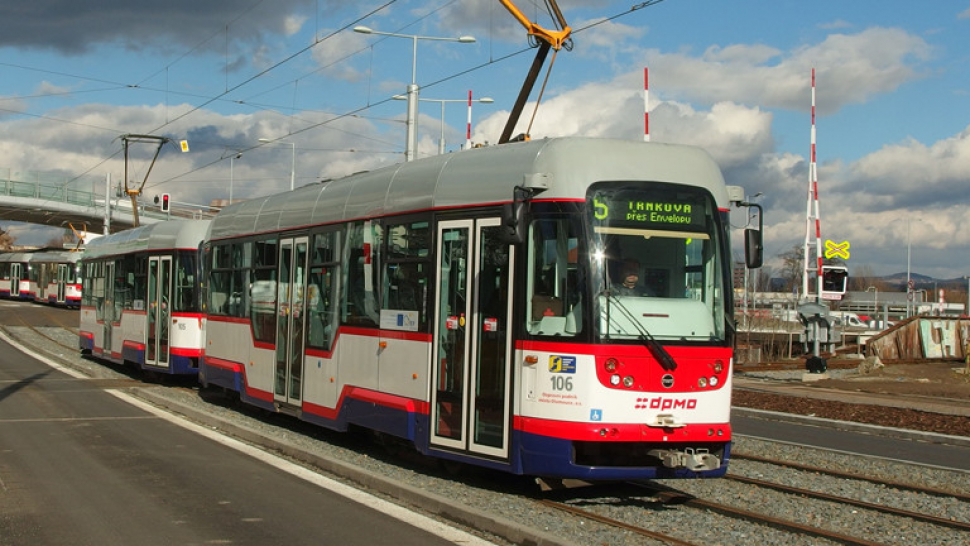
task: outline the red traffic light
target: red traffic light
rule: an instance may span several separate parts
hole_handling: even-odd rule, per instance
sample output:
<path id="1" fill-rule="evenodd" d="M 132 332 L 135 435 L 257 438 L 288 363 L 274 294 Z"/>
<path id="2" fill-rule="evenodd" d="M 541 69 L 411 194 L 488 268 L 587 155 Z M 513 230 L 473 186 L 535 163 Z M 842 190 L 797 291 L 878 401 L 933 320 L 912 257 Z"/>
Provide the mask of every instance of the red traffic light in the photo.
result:
<path id="1" fill-rule="evenodd" d="M 161 194 L 160 210 L 163 212 L 170 212 L 170 194 L 166 193 Z"/>

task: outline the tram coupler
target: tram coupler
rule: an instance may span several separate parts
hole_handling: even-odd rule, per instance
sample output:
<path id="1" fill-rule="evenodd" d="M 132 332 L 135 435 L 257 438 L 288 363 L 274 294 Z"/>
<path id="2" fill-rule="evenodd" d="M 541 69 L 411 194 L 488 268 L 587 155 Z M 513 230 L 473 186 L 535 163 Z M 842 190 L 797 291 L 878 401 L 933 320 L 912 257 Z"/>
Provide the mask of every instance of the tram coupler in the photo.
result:
<path id="1" fill-rule="evenodd" d="M 721 462 L 719 458 L 711 453 L 706 449 L 699 449 L 687 448 L 683 451 L 662 449 L 649 450 L 648 454 L 661 460 L 663 465 L 668 468 L 679 469 L 684 468 L 696 472 L 717 470 L 721 466 Z"/>

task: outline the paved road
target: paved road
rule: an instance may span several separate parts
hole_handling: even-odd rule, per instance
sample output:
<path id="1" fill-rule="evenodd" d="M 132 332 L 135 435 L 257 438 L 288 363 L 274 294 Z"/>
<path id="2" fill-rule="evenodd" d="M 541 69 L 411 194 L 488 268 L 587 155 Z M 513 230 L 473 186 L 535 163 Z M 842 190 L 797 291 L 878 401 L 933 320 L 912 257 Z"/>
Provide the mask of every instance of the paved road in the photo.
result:
<path id="1" fill-rule="evenodd" d="M 946 445 L 937 435 L 909 435 L 904 431 L 892 431 L 897 437 L 889 437 L 876 429 L 844 430 L 830 421 L 809 419 L 785 422 L 779 421 L 771 417 L 741 410 L 732 413 L 732 428 L 736 434 L 858 454 L 862 457 L 876 457 L 957 469 L 970 472 L 970 447 L 966 445 Z"/>
<path id="2" fill-rule="evenodd" d="M 448 544 L 466 538 L 459 534 L 443 538 L 359 503 L 382 506 L 376 499 L 352 500 L 189 430 L 126 402 L 106 390 L 125 386 L 129 380 L 96 380 L 75 378 L 25 356 L 0 340 L 0 545 L 15 546 L 136 544 L 142 546 L 184 544 L 315 544 L 370 545 L 392 542 L 402 545 Z M 411 521 L 422 519 L 414 514 L 404 514 Z"/>

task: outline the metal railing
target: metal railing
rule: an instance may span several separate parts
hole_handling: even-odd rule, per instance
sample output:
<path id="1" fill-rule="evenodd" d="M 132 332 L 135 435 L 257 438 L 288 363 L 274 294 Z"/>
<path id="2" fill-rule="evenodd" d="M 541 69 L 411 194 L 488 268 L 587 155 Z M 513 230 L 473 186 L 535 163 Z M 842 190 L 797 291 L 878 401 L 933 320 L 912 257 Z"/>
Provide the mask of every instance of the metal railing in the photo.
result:
<path id="1" fill-rule="evenodd" d="M 0 168 L 0 197 L 5 196 L 21 198 L 31 198 L 49 202 L 55 202 L 89 208 L 92 218 L 102 218 L 104 213 L 104 178 L 96 176 L 70 177 L 49 172 L 27 171 Z M 171 214 L 162 212 L 153 204 L 139 203 L 139 214 L 156 220 L 163 220 L 170 217 L 189 218 L 211 218 L 218 212 L 219 208 L 181 204 L 174 206 Z M 130 201 L 126 198 L 117 198 L 111 195 L 113 216 L 118 213 L 130 214 Z"/>

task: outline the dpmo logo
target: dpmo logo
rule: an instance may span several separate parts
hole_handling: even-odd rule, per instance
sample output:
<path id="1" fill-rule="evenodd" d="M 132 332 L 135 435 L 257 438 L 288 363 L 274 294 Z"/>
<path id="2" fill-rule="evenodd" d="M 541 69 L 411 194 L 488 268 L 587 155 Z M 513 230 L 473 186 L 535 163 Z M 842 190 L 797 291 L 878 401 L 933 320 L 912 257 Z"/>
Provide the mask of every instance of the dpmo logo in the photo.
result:
<path id="1" fill-rule="evenodd" d="M 662 410 L 677 409 L 692 410 L 697 407 L 697 399 L 691 398 L 676 398 L 656 397 L 652 398 L 643 397 L 637 398 L 634 409 L 641 409 Z"/>

